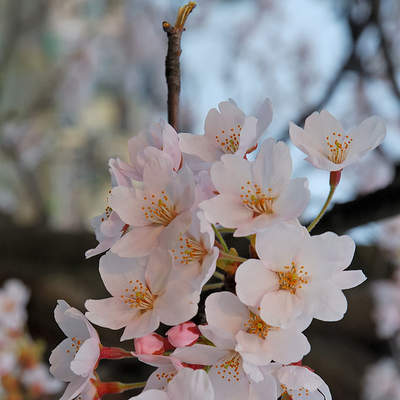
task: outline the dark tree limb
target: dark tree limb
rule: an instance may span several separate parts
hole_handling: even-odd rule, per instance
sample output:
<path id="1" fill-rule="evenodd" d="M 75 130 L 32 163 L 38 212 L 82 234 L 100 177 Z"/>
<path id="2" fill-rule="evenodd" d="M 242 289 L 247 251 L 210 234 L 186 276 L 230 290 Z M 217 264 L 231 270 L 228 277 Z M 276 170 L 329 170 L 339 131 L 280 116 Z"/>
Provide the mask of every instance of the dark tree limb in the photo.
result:
<path id="1" fill-rule="evenodd" d="M 180 72 L 181 39 L 183 31 L 185 30 L 184 25 L 188 16 L 197 4 L 193 2 L 189 2 L 188 4 L 180 8 L 178 12 L 177 19 L 174 26 L 164 20 L 163 25 L 163 30 L 167 33 L 168 41 L 168 49 L 165 64 L 165 70 L 168 89 L 168 121 L 176 131 L 178 127 L 179 109 L 179 100 L 181 83 Z"/>

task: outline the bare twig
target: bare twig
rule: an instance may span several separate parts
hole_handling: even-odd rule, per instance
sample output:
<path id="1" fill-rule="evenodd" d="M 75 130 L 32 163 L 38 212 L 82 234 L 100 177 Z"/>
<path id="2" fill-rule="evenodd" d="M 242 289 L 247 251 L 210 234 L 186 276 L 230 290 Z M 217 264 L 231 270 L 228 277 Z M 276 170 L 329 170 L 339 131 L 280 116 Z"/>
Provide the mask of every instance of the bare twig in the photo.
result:
<path id="1" fill-rule="evenodd" d="M 178 126 L 179 108 L 180 84 L 180 56 L 182 51 L 181 48 L 181 37 L 184 30 L 184 25 L 188 16 L 196 6 L 195 2 L 190 2 L 179 9 L 176 21 L 174 26 L 164 20 L 163 25 L 163 30 L 167 33 L 168 41 L 168 49 L 165 63 L 166 69 L 165 71 L 168 88 L 168 121 L 176 130 Z"/>

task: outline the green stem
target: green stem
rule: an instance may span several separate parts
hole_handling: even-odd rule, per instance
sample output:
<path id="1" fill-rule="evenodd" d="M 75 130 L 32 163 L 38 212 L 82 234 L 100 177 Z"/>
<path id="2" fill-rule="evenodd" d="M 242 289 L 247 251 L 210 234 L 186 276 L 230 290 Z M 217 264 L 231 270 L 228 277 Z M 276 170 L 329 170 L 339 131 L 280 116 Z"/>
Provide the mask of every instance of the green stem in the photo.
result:
<path id="1" fill-rule="evenodd" d="M 220 280 L 224 281 L 225 277 L 224 274 L 221 273 L 217 271 L 215 271 L 213 275 L 215 277 Z"/>
<path id="2" fill-rule="evenodd" d="M 333 196 L 337 185 L 331 185 L 330 188 L 330 190 L 327 198 L 321 210 L 317 216 L 310 224 L 307 228 L 307 229 L 310 233 L 311 231 L 317 224 L 323 216 L 324 215 Z"/>
<path id="3" fill-rule="evenodd" d="M 242 257 L 233 255 L 229 253 L 223 252 L 225 251 L 220 250 L 220 254 L 219 259 L 225 261 L 239 262 L 243 262 L 247 261 L 247 259 Z"/>
<path id="4" fill-rule="evenodd" d="M 216 236 L 223 248 L 226 253 L 230 252 L 229 251 L 228 247 L 224 239 L 219 231 L 215 226 L 216 225 L 212 224 L 212 227 L 214 231 Z"/>
<path id="5" fill-rule="evenodd" d="M 218 228 L 219 232 L 224 233 L 233 233 L 235 230 L 236 229 L 228 228 Z"/>
<path id="6" fill-rule="evenodd" d="M 223 282 L 219 282 L 217 283 L 213 283 L 204 285 L 202 291 L 208 291 L 216 289 L 219 289 L 223 287 L 224 285 L 224 283 Z"/>

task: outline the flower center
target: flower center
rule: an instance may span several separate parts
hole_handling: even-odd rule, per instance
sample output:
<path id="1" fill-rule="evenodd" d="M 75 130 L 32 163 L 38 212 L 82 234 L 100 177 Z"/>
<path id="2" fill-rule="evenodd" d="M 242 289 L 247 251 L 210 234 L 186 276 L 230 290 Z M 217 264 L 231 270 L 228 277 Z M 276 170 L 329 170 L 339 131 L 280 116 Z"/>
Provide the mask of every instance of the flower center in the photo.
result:
<path id="1" fill-rule="evenodd" d="M 309 390 L 303 387 L 299 387 L 301 388 L 295 390 L 287 388 L 287 386 L 283 384 L 280 385 L 282 391 L 281 398 L 281 400 L 291 400 L 309 398 L 310 394 Z"/>
<path id="2" fill-rule="evenodd" d="M 308 271 L 304 271 L 304 266 L 297 267 L 293 261 L 290 266 L 283 266 L 286 271 L 280 272 L 276 272 L 278 276 L 279 282 L 279 290 L 287 290 L 294 294 L 295 294 L 297 289 L 302 289 L 303 285 L 309 283 Z"/>
<path id="3" fill-rule="evenodd" d="M 346 159 L 352 140 L 348 135 L 343 135 L 333 131 L 330 135 L 326 136 L 326 143 L 328 147 L 329 152 L 328 157 L 333 163 L 338 164 L 342 163 Z"/>
<path id="4" fill-rule="evenodd" d="M 220 135 L 215 135 L 216 142 L 221 148 L 224 153 L 233 154 L 238 150 L 240 141 L 240 133 L 242 129 L 241 125 L 239 124 L 234 127 L 229 129 L 231 130 L 226 131 L 222 128 Z"/>
<path id="5" fill-rule="evenodd" d="M 217 371 L 217 375 L 222 379 L 228 382 L 235 383 L 239 382 L 240 378 L 240 373 L 239 369 L 241 365 L 241 357 L 239 353 L 235 352 L 232 357 L 224 359 L 220 363 L 215 365 Z"/>
<path id="6" fill-rule="evenodd" d="M 161 191 L 161 195 L 152 194 L 144 196 L 143 199 L 145 203 L 142 207 L 145 217 L 148 221 L 152 223 L 161 225 L 166 226 L 178 215 L 175 209 L 175 205 L 170 202 L 168 195 L 166 195 L 165 191 Z"/>
<path id="7" fill-rule="evenodd" d="M 149 310 L 153 309 L 155 297 L 147 287 L 146 285 L 139 280 L 132 281 L 128 281 L 131 286 L 132 287 L 125 289 L 125 294 L 120 296 L 123 301 L 131 308 L 137 308 L 141 310 Z"/>
<path id="8" fill-rule="evenodd" d="M 201 243 L 194 239 L 188 236 L 184 237 L 180 235 L 177 247 L 171 250 L 172 255 L 175 262 L 186 265 L 196 261 L 201 262 L 208 253 L 208 251 L 203 247 Z"/>
<path id="9" fill-rule="evenodd" d="M 159 389 L 161 390 L 165 390 L 168 383 L 173 379 L 176 374 L 176 371 L 170 371 L 172 372 L 165 371 L 163 372 L 156 373 L 156 379 L 160 382 L 158 383 L 162 384 L 164 385 Z"/>
<path id="10" fill-rule="evenodd" d="M 259 316 L 252 312 L 250 312 L 250 315 L 248 321 L 244 324 L 247 333 L 254 334 L 258 336 L 263 339 L 267 338 L 268 333 L 273 327 L 265 323 Z"/>
<path id="11" fill-rule="evenodd" d="M 242 193 L 240 196 L 242 203 L 254 213 L 254 217 L 264 214 L 274 214 L 273 207 L 274 201 L 276 200 L 276 196 L 272 196 L 272 188 L 267 188 L 268 195 L 262 191 L 260 186 L 258 184 L 247 181 L 246 184 L 241 186 Z"/>
<path id="12" fill-rule="evenodd" d="M 75 337 L 72 337 L 71 339 L 72 343 L 71 344 L 71 348 L 67 349 L 66 352 L 67 353 L 71 353 L 71 351 L 75 351 L 76 354 L 79 350 L 82 343 L 82 341 Z"/>

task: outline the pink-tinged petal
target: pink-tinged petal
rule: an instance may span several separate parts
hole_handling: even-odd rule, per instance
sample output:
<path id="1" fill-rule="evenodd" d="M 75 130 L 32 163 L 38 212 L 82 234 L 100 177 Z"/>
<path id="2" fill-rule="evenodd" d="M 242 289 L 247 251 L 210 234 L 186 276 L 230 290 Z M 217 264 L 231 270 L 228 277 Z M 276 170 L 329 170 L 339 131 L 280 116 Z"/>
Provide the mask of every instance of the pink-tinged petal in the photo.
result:
<path id="1" fill-rule="evenodd" d="M 240 140 L 238 149 L 235 154 L 243 157 L 247 150 L 248 150 L 256 145 L 257 137 L 257 119 L 251 116 L 250 117 L 246 117 L 242 128 Z"/>
<path id="2" fill-rule="evenodd" d="M 187 165 L 184 165 L 178 172 L 175 178 L 171 181 L 167 187 L 167 191 L 176 207 L 176 212 L 179 213 L 190 210 L 193 206 L 195 199 L 195 179 L 193 173 Z"/>
<path id="3" fill-rule="evenodd" d="M 166 350 L 165 345 L 165 339 L 161 336 L 155 333 L 153 333 L 142 337 L 134 339 L 134 343 L 135 353 L 138 355 L 144 354 L 147 355 L 163 354 Z"/>
<path id="4" fill-rule="evenodd" d="M 203 287 L 211 278 L 215 272 L 216 270 L 216 266 L 217 260 L 219 256 L 219 249 L 215 246 L 204 258 L 201 265 L 201 272 L 197 281 L 194 283 L 199 285 L 199 289 Z"/>
<path id="5" fill-rule="evenodd" d="M 230 228 L 235 228 L 242 224 L 246 223 L 252 219 L 252 211 L 244 206 L 238 197 L 231 195 L 219 195 L 209 200 L 204 201 L 198 205 L 205 213 L 207 219 L 212 223 L 219 223 L 225 227 Z"/>
<path id="6" fill-rule="evenodd" d="M 111 239 L 106 239 L 101 241 L 95 248 L 87 250 L 85 253 L 85 258 L 90 258 L 94 256 L 102 253 L 110 249 L 113 245 L 118 239 L 116 238 L 109 238 Z"/>
<path id="7" fill-rule="evenodd" d="M 159 248 L 154 250 L 149 257 L 146 269 L 146 281 L 150 289 L 153 294 L 157 294 L 162 291 L 165 287 L 166 283 L 171 271 L 172 266 L 171 257 L 168 251 Z"/>
<path id="8" fill-rule="evenodd" d="M 144 354 L 142 355 L 138 355 L 138 359 L 143 362 L 154 367 L 166 368 L 173 367 L 175 371 L 178 368 L 182 366 L 180 360 L 179 360 L 173 355 L 166 356 L 162 355 L 149 355 Z"/>
<path id="9" fill-rule="evenodd" d="M 244 322 L 248 320 L 249 316 L 249 312 L 247 308 L 233 293 L 227 292 L 219 292 L 208 295 L 205 304 L 205 310 L 207 321 L 210 327 L 215 327 L 222 331 L 226 331 L 234 336 L 243 326 Z"/>
<path id="10" fill-rule="evenodd" d="M 250 259 L 241 264 L 236 272 L 235 278 L 236 284 L 236 291 L 237 295 L 242 302 L 248 306 L 257 307 L 265 294 L 270 291 L 277 290 L 279 287 L 279 281 L 276 274 L 267 268 L 261 260 Z"/>
<path id="11" fill-rule="evenodd" d="M 275 202 L 274 205 L 274 212 L 279 215 L 280 219 L 285 221 L 297 218 L 302 214 L 309 202 L 310 198 L 310 192 L 308 188 L 308 180 L 305 178 L 297 178 L 290 181 L 288 185 Z"/>
<path id="12" fill-rule="evenodd" d="M 271 103 L 270 99 L 266 98 L 260 106 L 256 113 L 255 112 L 255 116 L 257 119 L 257 129 L 256 127 L 257 135 L 257 139 L 261 137 L 264 132 L 268 127 L 272 121 L 273 113 L 272 103 Z"/>
<path id="13" fill-rule="evenodd" d="M 119 186 L 112 189 L 111 194 L 109 199 L 111 208 L 115 211 L 124 222 L 130 225 L 135 226 L 143 226 L 148 225 L 148 221 L 147 221 L 141 208 L 139 203 L 138 203 L 134 189 L 131 189 L 123 186 Z"/>
<path id="14" fill-rule="evenodd" d="M 200 332 L 196 324 L 190 321 L 180 324 L 169 329 L 166 333 L 168 340 L 174 348 L 184 347 L 188 346 L 196 342 L 200 335 Z"/>
<path id="15" fill-rule="evenodd" d="M 349 289 L 357 286 L 364 282 L 367 279 L 362 270 L 351 270 L 347 271 L 341 271 L 337 273 L 332 277 L 332 281 L 336 287 L 342 290 Z"/>
<path id="16" fill-rule="evenodd" d="M 258 366 L 251 362 L 249 362 L 244 358 L 242 356 L 243 362 L 243 369 L 245 373 L 249 379 L 250 382 L 258 382 L 263 381 L 264 377 L 261 370 Z"/>
<path id="17" fill-rule="evenodd" d="M 198 135 L 187 133 L 179 133 L 179 145 L 182 152 L 188 154 L 195 155 L 201 159 L 207 162 L 212 162 L 218 160 L 223 153 L 218 147 L 208 140 L 206 136 L 202 135 Z"/>
<path id="18" fill-rule="evenodd" d="M 301 360 L 304 356 L 310 352 L 311 347 L 305 335 L 293 329 L 282 329 L 274 330 L 272 329 L 268 334 L 266 341 L 266 346 L 271 357 L 274 361 L 287 364 Z"/>
<path id="19" fill-rule="evenodd" d="M 348 134 L 349 137 L 353 139 L 350 146 L 348 154 L 343 164 L 349 164 L 360 159 L 363 156 L 369 151 L 372 150 L 382 143 L 386 134 L 386 129 L 384 121 L 380 117 L 372 116 L 361 123 L 358 127 L 351 130 Z"/>
<path id="20" fill-rule="evenodd" d="M 215 240 L 215 234 L 210 223 L 207 220 L 204 213 L 205 212 L 199 211 L 196 215 L 198 219 L 201 236 L 202 241 L 205 247 L 209 250 L 214 246 Z"/>
<path id="21" fill-rule="evenodd" d="M 66 338 L 52 351 L 49 359 L 50 365 L 50 373 L 56 378 L 61 381 L 65 382 L 69 382 L 73 380 L 77 376 L 71 371 L 70 364 L 74 357 L 74 352 L 71 352 L 73 342 L 70 338 Z"/>
<path id="22" fill-rule="evenodd" d="M 221 349 L 230 350 L 234 348 L 236 343 L 235 337 L 229 332 L 218 328 L 207 325 L 199 325 L 199 329 L 203 336 L 213 343 L 217 348 Z"/>
<path id="23" fill-rule="evenodd" d="M 231 194 L 239 198 L 242 193 L 241 186 L 246 185 L 246 182 L 252 181 L 251 168 L 251 163 L 242 157 L 235 155 L 223 155 L 220 162 L 214 163 L 211 168 L 210 173 L 212 181 L 217 191 L 223 194 Z"/>
<path id="24" fill-rule="evenodd" d="M 283 223 L 273 225 L 264 231 L 257 234 L 256 241 L 256 250 L 259 257 L 265 263 L 272 269 L 279 270 L 286 265 L 290 265 L 294 258 L 302 248 L 309 237 L 307 230 L 303 227 L 293 224 Z"/>
<path id="25" fill-rule="evenodd" d="M 293 366 L 287 365 L 283 366 L 277 370 L 276 375 L 279 381 L 287 387 L 293 390 L 297 390 L 303 387 L 311 392 L 315 391 L 323 385 L 323 380 L 316 374 L 306 367 L 298 366 Z"/>
<path id="26" fill-rule="evenodd" d="M 136 308 L 131 308 L 118 298 L 112 297 L 106 299 L 94 300 L 88 300 L 84 303 L 87 310 L 85 316 L 93 323 L 100 326 L 115 330 L 120 329 L 128 324 L 131 320 L 136 318 L 138 311 Z"/>
<path id="27" fill-rule="evenodd" d="M 152 309 L 141 314 L 138 313 L 135 318 L 130 321 L 127 325 L 121 337 L 121 341 L 142 337 L 148 334 L 154 332 L 158 328 L 160 321 L 157 315 Z"/>
<path id="28" fill-rule="evenodd" d="M 129 400 L 134 400 L 132 399 L 141 400 L 171 400 L 170 398 L 164 391 L 160 390 L 148 390 L 144 391 L 139 395 L 130 398 Z"/>
<path id="29" fill-rule="evenodd" d="M 109 171 L 111 175 L 112 179 L 112 183 L 116 185 L 117 186 L 123 186 L 130 187 L 132 186 L 131 179 L 128 172 L 128 174 L 126 174 L 123 163 L 119 159 L 115 159 L 111 158 L 108 163 L 109 167 Z"/>
<path id="30" fill-rule="evenodd" d="M 176 217 L 171 221 L 169 225 L 165 227 L 159 237 L 159 242 L 160 246 L 164 249 L 169 249 L 173 248 L 180 235 L 185 233 L 189 227 L 191 223 L 192 217 L 190 212 L 184 212 Z"/>
<path id="31" fill-rule="evenodd" d="M 274 400 L 278 398 L 277 387 L 276 380 L 272 376 L 268 374 L 264 374 L 264 379 L 259 382 L 250 382 L 250 390 L 248 400 Z"/>
<path id="32" fill-rule="evenodd" d="M 148 377 L 145 388 L 143 393 L 147 392 L 147 391 L 156 389 L 157 390 L 161 390 L 165 391 L 166 388 L 170 380 L 176 375 L 177 371 L 175 367 L 170 363 L 166 365 L 158 368 Z M 148 362 L 144 360 L 146 363 Z"/>
<path id="33" fill-rule="evenodd" d="M 334 283 L 328 282 L 319 285 L 316 293 L 314 299 L 315 303 L 314 318 L 319 319 L 325 321 L 337 321 L 342 319 L 347 310 L 347 301 L 342 291 L 335 286 Z"/>
<path id="34" fill-rule="evenodd" d="M 118 298 L 121 295 L 125 294 L 125 290 L 130 287 L 129 282 L 139 280 L 144 283 L 146 265 L 147 259 L 145 258 L 122 258 L 110 252 L 100 258 L 99 269 L 100 275 L 106 288 L 111 295 Z"/>
<path id="35" fill-rule="evenodd" d="M 167 388 L 167 392 L 170 398 L 174 400 L 180 400 L 184 394 L 185 400 L 214 400 L 214 391 L 207 373 L 203 370 L 193 370 L 189 368 L 182 368 L 175 377 L 169 384 Z"/>
<path id="36" fill-rule="evenodd" d="M 239 400 L 248 399 L 249 393 L 249 379 L 243 369 L 242 360 L 238 353 L 232 353 L 228 357 L 223 360 L 221 360 L 209 370 L 209 377 L 213 385 L 215 393 L 217 399 L 222 399 L 226 398 L 230 400 Z"/>
<path id="37" fill-rule="evenodd" d="M 99 359 L 100 353 L 99 341 L 94 338 L 88 339 L 82 344 L 71 363 L 71 370 L 76 374 L 85 377 L 87 377 L 91 375 Z"/>
<path id="38" fill-rule="evenodd" d="M 161 225 L 157 225 L 153 224 L 148 226 L 136 227 L 127 233 L 117 242 L 112 246 L 111 251 L 117 254 L 121 257 L 141 257 L 149 255 L 150 253 L 158 244 L 159 237 L 165 227 Z"/>
<path id="39" fill-rule="evenodd" d="M 88 377 L 79 377 L 75 379 L 69 384 L 68 384 L 64 393 L 60 400 L 70 400 L 74 399 L 85 390 L 86 385 L 90 384 L 89 379 Z"/>
<path id="40" fill-rule="evenodd" d="M 198 309 L 199 295 L 199 291 L 194 291 L 192 286 L 190 283 L 186 282 L 175 281 L 170 283 L 167 287 L 165 293 L 159 296 L 155 301 L 154 308 L 161 322 L 167 325 L 173 326 L 189 320 L 196 315 Z"/>
<path id="41" fill-rule="evenodd" d="M 179 348 L 174 351 L 173 356 L 183 362 L 191 364 L 212 365 L 227 357 L 231 352 L 227 350 L 222 350 L 218 348 L 212 346 L 199 344 L 195 344 L 189 347 Z"/>
<path id="42" fill-rule="evenodd" d="M 122 221 L 117 213 L 113 211 L 109 216 L 109 217 L 102 222 L 100 226 L 100 229 L 102 233 L 106 236 L 110 237 L 121 236 L 121 232 L 123 227 L 124 227 L 125 223 Z"/>
<path id="43" fill-rule="evenodd" d="M 343 270 L 349 266 L 352 260 L 355 250 L 355 244 L 352 238 L 346 235 L 339 236 L 331 232 L 327 232 L 323 234 L 312 236 L 304 242 L 302 247 L 299 252 L 296 260 L 300 265 L 304 265 L 312 274 L 313 277 L 330 277 L 337 271 Z"/>
<path id="44" fill-rule="evenodd" d="M 147 192 L 159 192 L 166 188 L 166 187 L 175 175 L 173 168 L 172 160 L 170 156 L 157 148 L 150 146 L 151 147 L 146 147 L 144 151 L 145 161 L 143 172 L 143 176 L 144 190 Z"/>
<path id="45" fill-rule="evenodd" d="M 179 140 L 178 135 L 174 128 L 171 125 L 164 121 L 161 121 L 162 128 L 163 150 L 166 153 L 170 156 L 173 162 L 173 169 L 178 170 L 180 166 L 182 157 L 180 148 L 179 147 Z"/>
<path id="46" fill-rule="evenodd" d="M 276 142 L 272 139 L 267 139 L 262 143 L 260 151 L 252 167 L 255 182 L 265 190 L 269 188 L 273 191 L 269 193 L 274 196 L 279 195 L 289 182 L 292 171 L 292 163 L 288 146 L 283 142 Z"/>
<path id="47" fill-rule="evenodd" d="M 286 290 L 279 290 L 274 292 L 270 292 L 264 295 L 260 305 L 261 308 L 260 313 L 261 317 L 267 324 L 284 328 L 288 327 L 304 310 L 304 300 L 298 296 L 293 294 Z"/>
<path id="48" fill-rule="evenodd" d="M 235 231 L 233 235 L 235 237 L 241 237 L 250 235 L 266 229 L 272 224 L 280 221 L 280 216 L 273 214 L 269 215 L 265 214 L 261 214 L 245 223 L 241 224 Z"/>

